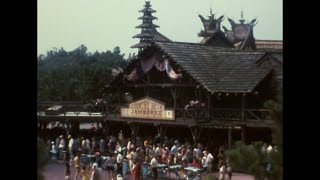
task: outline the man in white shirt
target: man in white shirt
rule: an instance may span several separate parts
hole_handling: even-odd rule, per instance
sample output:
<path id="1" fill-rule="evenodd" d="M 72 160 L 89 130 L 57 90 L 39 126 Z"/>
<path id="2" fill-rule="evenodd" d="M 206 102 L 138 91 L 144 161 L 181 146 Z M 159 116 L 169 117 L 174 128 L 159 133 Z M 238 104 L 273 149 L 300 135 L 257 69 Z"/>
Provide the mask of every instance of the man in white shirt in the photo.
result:
<path id="1" fill-rule="evenodd" d="M 90 179 L 91 180 L 100 180 L 100 176 L 99 172 L 97 168 L 97 163 L 93 163 L 92 167 L 93 169 Z"/>
<path id="2" fill-rule="evenodd" d="M 212 165 L 214 158 L 211 153 L 207 152 L 209 151 L 204 151 L 203 154 L 205 154 L 206 158 L 207 168 L 208 172 L 211 172 L 212 170 L 212 166 L 214 165 Z"/>
<path id="3" fill-rule="evenodd" d="M 70 166 L 73 158 L 74 158 L 73 155 L 72 148 L 74 141 L 74 140 L 71 135 L 68 135 L 68 141 L 69 139 L 68 143 L 68 147 L 67 150 L 69 151 L 71 160 L 70 162 Z"/>
<path id="4" fill-rule="evenodd" d="M 156 156 L 153 156 L 153 157 L 150 164 L 151 166 L 154 178 L 152 179 L 157 179 L 158 174 L 157 169 L 158 161 L 157 163 Z"/>
<path id="5" fill-rule="evenodd" d="M 121 174 L 122 176 L 122 157 L 121 152 L 118 151 L 117 154 L 118 152 L 117 158 L 116 156 L 117 165 L 118 169 L 117 167 L 117 174 Z"/>

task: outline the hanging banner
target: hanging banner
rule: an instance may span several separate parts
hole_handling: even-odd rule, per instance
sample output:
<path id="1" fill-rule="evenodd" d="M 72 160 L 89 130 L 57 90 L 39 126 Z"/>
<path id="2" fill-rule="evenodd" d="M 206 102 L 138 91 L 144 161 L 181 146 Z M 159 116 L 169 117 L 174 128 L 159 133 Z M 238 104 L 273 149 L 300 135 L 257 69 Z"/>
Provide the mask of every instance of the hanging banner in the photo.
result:
<path id="1" fill-rule="evenodd" d="M 147 119 L 168 120 L 173 120 L 175 119 L 175 115 L 174 110 L 166 109 L 165 108 L 165 104 L 162 102 L 156 100 L 149 97 L 145 97 L 145 98 L 136 101 L 129 104 L 129 108 L 121 108 L 121 115 L 120 113 L 121 118 L 130 118 Z"/>

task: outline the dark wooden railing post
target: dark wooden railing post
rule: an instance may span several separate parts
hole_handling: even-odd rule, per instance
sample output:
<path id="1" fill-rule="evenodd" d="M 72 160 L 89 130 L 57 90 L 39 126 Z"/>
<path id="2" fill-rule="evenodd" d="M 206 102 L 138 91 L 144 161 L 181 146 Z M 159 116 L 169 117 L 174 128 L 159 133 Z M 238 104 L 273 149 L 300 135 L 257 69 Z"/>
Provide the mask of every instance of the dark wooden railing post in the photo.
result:
<path id="1" fill-rule="evenodd" d="M 241 141 L 245 143 L 245 128 L 247 127 L 243 126 L 241 128 Z"/>
<path id="2" fill-rule="evenodd" d="M 228 126 L 228 149 L 230 150 L 231 149 L 232 139 L 232 127 L 230 126 Z"/>
<path id="3" fill-rule="evenodd" d="M 245 104 L 245 94 L 242 94 L 241 99 L 241 121 L 244 121 L 245 117 L 244 119 L 244 115 L 245 111 L 244 113 L 245 108 L 244 110 L 245 106 L 244 108 Z"/>

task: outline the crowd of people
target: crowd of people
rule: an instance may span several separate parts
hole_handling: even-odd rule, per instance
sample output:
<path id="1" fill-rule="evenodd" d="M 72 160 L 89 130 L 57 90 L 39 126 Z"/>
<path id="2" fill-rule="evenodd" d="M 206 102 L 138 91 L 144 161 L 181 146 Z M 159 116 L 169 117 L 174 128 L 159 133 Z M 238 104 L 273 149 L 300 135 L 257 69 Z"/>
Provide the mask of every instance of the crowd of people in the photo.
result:
<path id="1" fill-rule="evenodd" d="M 210 150 L 205 144 L 201 143 L 195 144 L 187 141 L 182 142 L 177 139 L 166 137 L 162 138 L 158 136 L 152 137 L 129 137 L 125 138 L 121 130 L 117 137 L 113 135 L 107 137 L 99 136 L 86 137 L 68 134 L 65 136 L 49 137 L 47 144 L 51 147 L 49 152 L 52 159 L 55 159 L 65 163 L 66 170 L 65 175 L 66 179 L 70 178 L 70 167 L 73 166 L 75 170 L 73 178 L 85 180 L 110 179 L 122 179 L 127 178 L 135 180 L 141 179 L 148 176 L 157 179 L 159 175 L 159 164 L 166 166 L 164 171 L 168 173 L 168 167 L 176 165 L 181 165 L 174 173 L 177 178 L 187 179 L 189 173 L 185 171 L 185 167 L 191 167 L 198 168 L 200 174 L 211 173 L 214 171 L 219 171 L 220 175 L 219 179 L 231 179 L 232 172 L 224 152 L 225 150 L 223 144 L 216 150 Z M 90 163 L 86 163 L 82 161 L 84 156 L 90 158 Z M 106 171 L 107 177 L 102 177 L 101 171 Z"/>

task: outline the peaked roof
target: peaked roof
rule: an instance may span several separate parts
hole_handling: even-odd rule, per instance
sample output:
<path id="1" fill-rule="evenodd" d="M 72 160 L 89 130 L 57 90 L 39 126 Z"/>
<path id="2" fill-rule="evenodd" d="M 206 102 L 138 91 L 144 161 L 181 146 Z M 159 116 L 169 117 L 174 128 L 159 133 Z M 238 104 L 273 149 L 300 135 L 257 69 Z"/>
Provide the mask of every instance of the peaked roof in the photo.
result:
<path id="1" fill-rule="evenodd" d="M 223 92 L 244 93 L 253 91 L 258 84 L 272 71 L 272 67 L 268 65 L 259 67 L 260 62 L 264 60 L 264 57 L 275 55 L 272 53 L 268 53 L 264 51 L 243 51 L 231 48 L 225 48 L 202 44 L 195 43 L 173 42 L 154 42 L 144 50 L 137 55 L 137 57 L 130 62 L 125 69 L 126 72 L 136 65 L 145 52 L 149 52 L 149 48 L 157 48 L 166 55 L 174 62 L 181 66 L 184 71 L 192 77 L 211 93 L 218 92 Z M 120 74 L 110 83 L 113 84 L 117 78 L 119 80 L 125 74 Z"/>
<path id="2" fill-rule="evenodd" d="M 243 51 L 227 48 L 220 48 L 201 44 L 170 42 L 172 43 L 164 42 L 156 42 L 154 45 L 158 47 L 174 61 L 176 62 L 188 73 L 196 80 L 204 86 L 209 92 L 251 92 L 271 71 L 273 67 L 258 67 L 257 61 L 265 56 L 267 52 L 257 51 Z"/>

